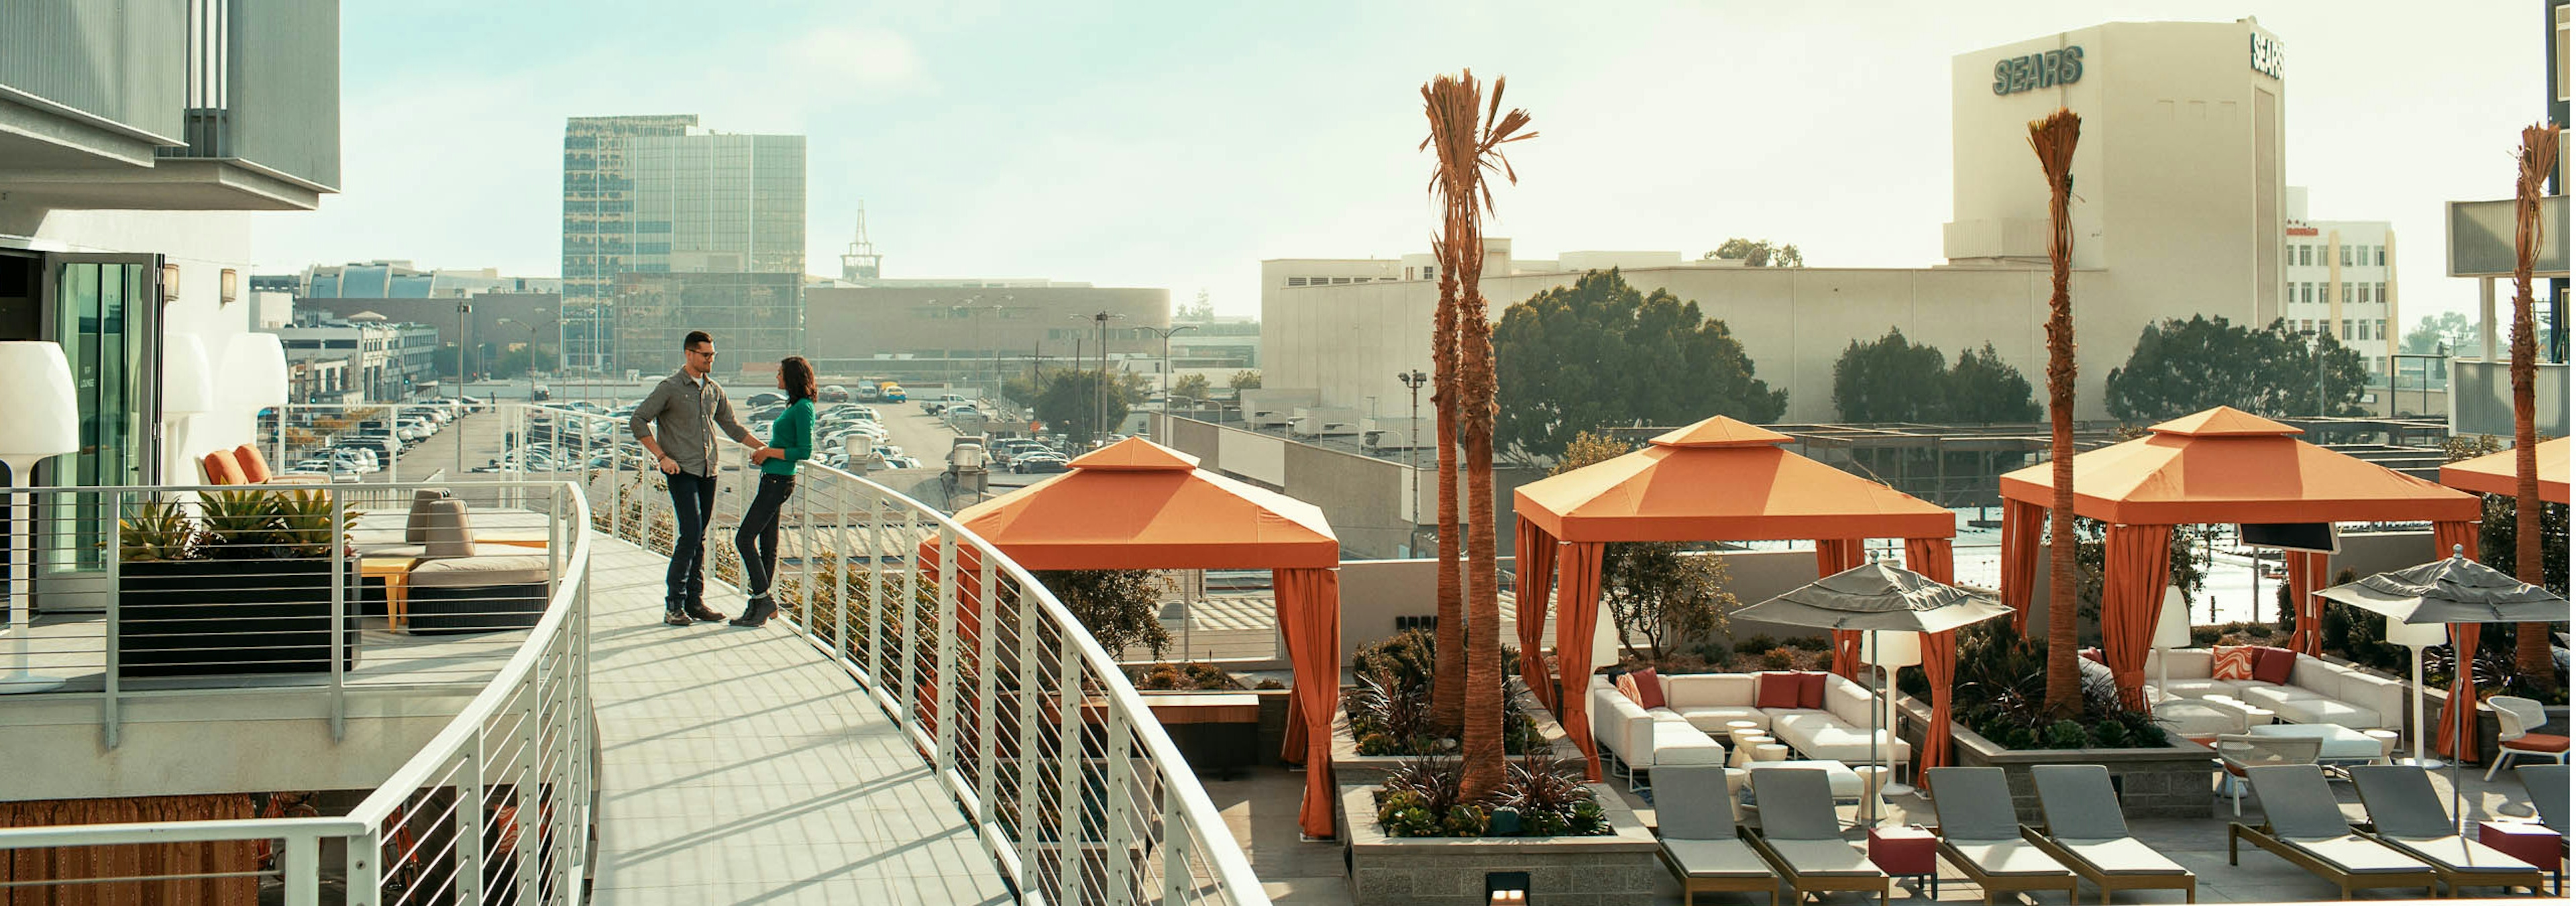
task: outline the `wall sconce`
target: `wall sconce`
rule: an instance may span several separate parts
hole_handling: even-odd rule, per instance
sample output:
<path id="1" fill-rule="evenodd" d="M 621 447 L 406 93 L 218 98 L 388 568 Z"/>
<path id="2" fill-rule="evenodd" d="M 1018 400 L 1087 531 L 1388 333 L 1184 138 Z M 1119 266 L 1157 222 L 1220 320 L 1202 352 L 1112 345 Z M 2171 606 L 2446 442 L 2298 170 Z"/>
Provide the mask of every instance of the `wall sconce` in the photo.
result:
<path id="1" fill-rule="evenodd" d="M 228 306 L 236 301 L 239 296 L 239 274 L 236 269 L 226 268 L 220 271 L 220 286 L 219 301 L 221 306 Z"/>
<path id="2" fill-rule="evenodd" d="M 161 281 L 160 294 L 162 304 L 167 305 L 177 301 L 179 294 L 180 269 L 176 263 L 164 263 L 161 267 Z"/>

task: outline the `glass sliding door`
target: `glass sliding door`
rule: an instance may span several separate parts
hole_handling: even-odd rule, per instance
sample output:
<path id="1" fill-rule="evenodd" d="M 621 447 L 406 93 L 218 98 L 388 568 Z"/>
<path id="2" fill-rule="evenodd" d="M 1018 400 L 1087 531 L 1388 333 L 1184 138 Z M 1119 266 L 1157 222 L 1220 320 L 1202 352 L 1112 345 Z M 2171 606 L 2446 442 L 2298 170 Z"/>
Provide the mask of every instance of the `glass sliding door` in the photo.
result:
<path id="1" fill-rule="evenodd" d="M 79 415 L 79 451 L 49 460 L 44 483 L 61 488 L 152 484 L 159 481 L 160 258 L 153 255 L 54 255 L 47 258 L 52 270 L 44 329 L 62 348 L 72 374 Z M 97 608 L 118 516 L 99 495 L 82 495 L 52 500 L 44 517 L 47 540 L 38 582 L 41 605 L 51 610 Z"/>

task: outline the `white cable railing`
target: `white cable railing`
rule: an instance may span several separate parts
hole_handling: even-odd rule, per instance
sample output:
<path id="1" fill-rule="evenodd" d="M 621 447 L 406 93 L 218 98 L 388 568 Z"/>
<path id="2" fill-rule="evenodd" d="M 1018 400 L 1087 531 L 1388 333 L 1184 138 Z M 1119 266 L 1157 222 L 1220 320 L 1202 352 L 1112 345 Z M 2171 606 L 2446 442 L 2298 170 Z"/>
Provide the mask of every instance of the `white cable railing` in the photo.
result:
<path id="1" fill-rule="evenodd" d="M 122 711 L 157 698 L 227 698 L 282 707 L 287 716 L 327 720 L 339 740 L 353 700 L 472 694 L 452 720 L 383 782 L 340 815 L 321 815 L 323 794 L 265 792 L 221 798 L 249 814 L 214 820 L 141 821 L 0 828 L 0 851 L 17 869 L 0 882 L 0 899 L 146 895 L 228 901 L 271 887 L 288 906 L 480 902 L 581 903 L 595 763 L 588 678 L 589 512 L 587 499 L 562 483 L 501 482 L 475 487 L 471 496 L 512 499 L 541 526 L 545 549 L 516 554 L 523 584 L 437 602 L 425 595 L 411 600 L 414 631 L 425 630 L 432 610 L 464 639 L 459 648 L 360 633 L 368 580 L 363 532 L 342 520 L 354 511 L 400 509 L 414 486 L 346 484 L 45 489 L 35 492 L 34 525 L 18 537 L 52 539 L 41 562 L 53 566 L 91 551 L 81 533 L 99 536 L 103 620 L 15 621 L 4 656 L 13 677 L 61 677 L 61 689 L 0 698 L 6 709 L 96 699 L 106 747 L 118 746 Z M 143 583 L 123 581 L 139 538 L 133 520 L 145 514 L 187 520 L 224 544 L 294 545 L 318 523 L 328 538 L 309 562 L 317 582 L 286 581 L 275 571 L 231 587 L 256 616 L 152 613 L 169 602 L 125 599 Z M 302 502 L 303 520 L 272 523 L 285 537 L 253 542 L 224 498 Z M 205 557 L 161 551 L 144 560 L 184 565 L 173 600 L 188 597 L 184 586 L 242 574 L 226 564 L 275 562 L 275 557 Z M 187 645 L 131 645 L 156 632 Z"/>
<path id="2" fill-rule="evenodd" d="M 946 515 L 883 485 L 809 461 L 781 518 L 778 574 L 772 584 L 781 624 L 848 671 L 860 693 L 900 723 L 918 754 L 932 766 L 1004 876 L 1027 902 L 1055 904 L 1268 904 L 1248 860 L 1181 755 L 1112 658 L 1034 576 Z M 555 444 L 547 462 L 591 464 L 576 476 L 590 496 L 593 527 L 667 555 L 673 536 L 668 493 L 624 436 L 624 420 L 563 410 L 520 411 L 510 436 Z M 757 469 L 719 471 L 734 505 L 718 504 L 719 525 L 707 529 L 707 553 L 714 578 L 739 583 L 741 566 L 725 522 L 748 500 Z"/>

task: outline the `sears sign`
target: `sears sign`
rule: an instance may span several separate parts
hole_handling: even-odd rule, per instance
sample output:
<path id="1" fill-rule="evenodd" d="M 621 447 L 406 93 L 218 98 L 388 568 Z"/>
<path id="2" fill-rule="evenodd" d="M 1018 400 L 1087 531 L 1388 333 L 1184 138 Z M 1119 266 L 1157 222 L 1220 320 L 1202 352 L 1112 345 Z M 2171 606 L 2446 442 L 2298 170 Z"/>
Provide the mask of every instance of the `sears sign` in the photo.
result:
<path id="1" fill-rule="evenodd" d="M 2075 83 L 2081 79 L 2083 50 L 2080 46 L 2071 46 L 2063 49 L 2028 55 L 2004 58 L 1995 62 L 1993 91 L 1998 97 L 2031 90 Z"/>
<path id="2" fill-rule="evenodd" d="M 2249 38 L 2250 51 L 2249 58 L 2251 69 L 2276 79 L 2280 79 L 2283 62 L 2283 46 L 2278 39 L 2259 33 L 2250 33 Z"/>

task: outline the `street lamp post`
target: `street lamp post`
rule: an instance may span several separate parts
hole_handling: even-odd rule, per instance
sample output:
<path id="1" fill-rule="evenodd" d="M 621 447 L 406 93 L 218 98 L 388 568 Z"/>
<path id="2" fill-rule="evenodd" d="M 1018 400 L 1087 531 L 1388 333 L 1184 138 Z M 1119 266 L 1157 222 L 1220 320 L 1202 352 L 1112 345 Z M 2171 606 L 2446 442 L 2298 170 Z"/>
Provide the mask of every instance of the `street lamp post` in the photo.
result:
<path id="1" fill-rule="evenodd" d="M 1174 380 L 1170 348 L 1170 337 L 1180 332 L 1196 330 L 1196 325 L 1179 325 L 1166 328 L 1146 327 L 1142 329 L 1154 332 L 1162 342 L 1162 373 L 1163 419 L 1164 429 L 1159 441 L 1168 445 L 1170 441 L 1169 422 L 1172 406 L 1172 391 Z"/>
<path id="2" fill-rule="evenodd" d="M 471 302 L 459 302 L 457 308 L 459 316 L 459 344 L 457 374 L 458 382 L 457 404 L 460 412 L 464 411 L 468 376 L 466 368 L 467 352 L 471 344 Z M 454 436 L 454 459 L 455 467 L 461 475 L 465 468 L 463 419 L 459 417 Z"/>
<path id="3" fill-rule="evenodd" d="M 1099 373 L 1092 436 L 1095 443 L 1108 433 L 1106 429 L 1107 402 L 1109 390 L 1108 357 L 1108 325 L 1112 319 L 1123 320 L 1125 315 L 1108 312 L 1104 310 L 1090 315 L 1068 315 L 1071 320 L 1091 320 L 1097 324 L 1100 341 L 1101 368 Z"/>
<path id="4" fill-rule="evenodd" d="M 1419 406 L 1420 390 L 1429 383 L 1427 374 L 1418 369 L 1398 374 L 1399 382 L 1407 386 L 1411 397 L 1411 413 L 1406 435 L 1408 458 L 1408 469 L 1411 476 L 1411 494 L 1406 505 L 1412 527 L 1408 532 L 1408 548 L 1418 546 L 1419 534 Z"/>

